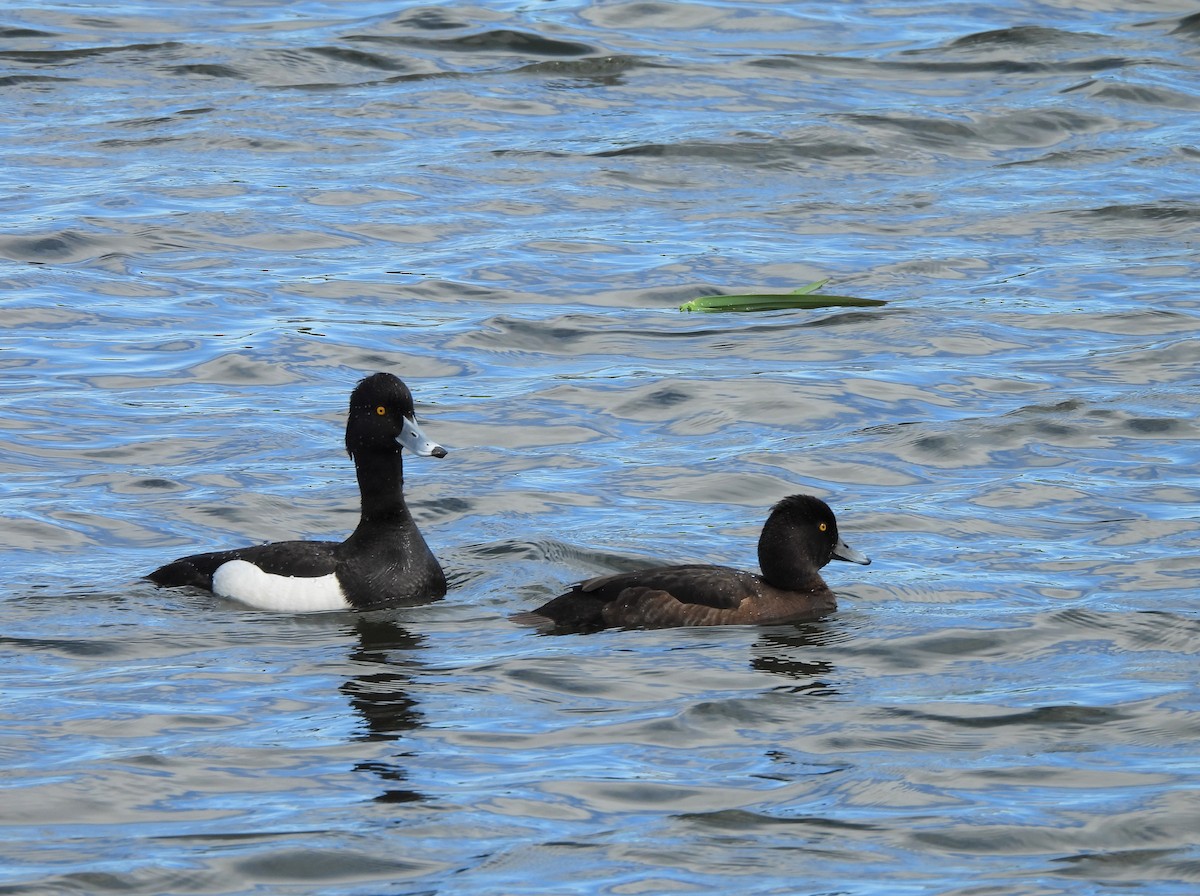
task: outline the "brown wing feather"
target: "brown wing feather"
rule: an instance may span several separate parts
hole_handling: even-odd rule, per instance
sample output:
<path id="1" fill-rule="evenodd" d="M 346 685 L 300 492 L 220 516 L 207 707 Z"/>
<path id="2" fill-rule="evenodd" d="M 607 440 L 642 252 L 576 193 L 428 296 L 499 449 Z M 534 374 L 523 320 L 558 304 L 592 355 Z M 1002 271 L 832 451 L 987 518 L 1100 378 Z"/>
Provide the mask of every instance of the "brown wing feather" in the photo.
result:
<path id="1" fill-rule="evenodd" d="M 559 631 L 593 631 L 612 626 L 645 627 L 716 624 L 741 621 L 733 617 L 741 608 L 754 605 L 753 597 L 761 595 L 763 584 L 757 575 L 711 564 L 649 569 L 597 577 L 578 584 L 534 611 L 534 615 L 552 620 Z"/>
<path id="2" fill-rule="evenodd" d="M 744 599 L 761 594 L 762 582 L 757 575 L 727 567 L 697 564 L 649 569 L 600 577 L 582 583 L 578 588 L 585 594 L 607 602 L 616 600 L 625 590 L 634 588 L 663 592 L 684 605 L 698 605 L 721 609 L 735 609 Z"/>
<path id="3" fill-rule="evenodd" d="M 735 623 L 741 621 L 742 610 L 747 605 L 743 602 L 739 606 L 717 608 L 706 604 L 681 602 L 675 595 L 665 591 L 643 587 L 630 587 L 621 592 L 616 599 L 606 604 L 602 612 L 602 617 L 607 626 L 624 627 L 657 628 L 676 626 L 699 626 Z"/>
<path id="4" fill-rule="evenodd" d="M 599 577 L 578 584 L 528 615 L 553 621 L 553 631 L 590 632 L 609 627 L 644 628 L 737 624 L 764 624 L 817 618 L 836 609 L 836 596 L 823 585 L 805 592 L 784 591 L 769 585 L 756 575 L 725 567 L 695 565 L 644 570 Z"/>

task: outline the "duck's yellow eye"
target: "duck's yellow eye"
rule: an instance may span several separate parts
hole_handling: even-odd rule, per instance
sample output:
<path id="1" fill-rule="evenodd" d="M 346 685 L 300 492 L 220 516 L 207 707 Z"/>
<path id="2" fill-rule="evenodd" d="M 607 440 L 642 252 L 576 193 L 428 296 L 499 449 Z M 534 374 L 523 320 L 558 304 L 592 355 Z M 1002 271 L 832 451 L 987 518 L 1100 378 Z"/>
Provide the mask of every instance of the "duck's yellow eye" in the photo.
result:
<path id="1" fill-rule="evenodd" d="M 375 410 L 377 415 L 382 416 L 386 415 L 387 411 L 386 407 L 382 406 L 378 406 Z"/>
<path id="2" fill-rule="evenodd" d="M 821 522 L 818 527 L 819 531 L 823 532 L 827 531 L 828 526 L 825 522 Z"/>

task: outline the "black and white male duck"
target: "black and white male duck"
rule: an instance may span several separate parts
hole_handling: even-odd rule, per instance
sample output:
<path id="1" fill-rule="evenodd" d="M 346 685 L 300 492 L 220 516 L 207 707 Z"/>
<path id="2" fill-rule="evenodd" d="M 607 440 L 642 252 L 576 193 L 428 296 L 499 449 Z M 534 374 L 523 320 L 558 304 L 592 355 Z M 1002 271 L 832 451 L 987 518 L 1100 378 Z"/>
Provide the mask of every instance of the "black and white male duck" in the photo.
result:
<path id="1" fill-rule="evenodd" d="M 521 619 L 555 632 L 590 632 L 610 627 L 639 628 L 740 624 L 768 624 L 815 619 L 836 610 L 836 598 L 818 571 L 834 558 L 868 566 L 870 559 L 847 545 L 839 535 L 835 515 L 825 502 L 808 494 L 786 497 L 773 507 L 757 544 L 761 575 L 717 565 L 688 565 L 668 566 L 598 577 L 578 584 Z"/>
<path id="2" fill-rule="evenodd" d="M 356 530 L 344 541 L 288 541 L 183 557 L 157 569 L 147 577 L 162 587 L 195 586 L 258 608 L 289 612 L 309 612 L 351 609 L 363 610 L 419 604 L 440 598 L 447 592 L 445 574 L 419 531 L 403 498 L 402 447 L 419 456 L 445 457 L 447 450 L 427 438 L 417 424 L 410 389 L 397 377 L 388 373 L 376 373 L 361 380 L 351 394 L 344 443 L 355 465 L 361 498 L 361 518 Z"/>

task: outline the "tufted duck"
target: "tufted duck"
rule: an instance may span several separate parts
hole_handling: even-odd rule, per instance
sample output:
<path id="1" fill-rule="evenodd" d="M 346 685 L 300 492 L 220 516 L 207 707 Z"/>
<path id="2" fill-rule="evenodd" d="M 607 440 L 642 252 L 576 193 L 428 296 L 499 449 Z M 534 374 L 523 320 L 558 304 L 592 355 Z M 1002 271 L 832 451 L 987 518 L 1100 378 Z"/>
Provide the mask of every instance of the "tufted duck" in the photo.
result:
<path id="1" fill-rule="evenodd" d="M 157 569 L 147 577 L 161 586 L 195 586 L 258 608 L 292 612 L 309 612 L 339 609 L 367 609 L 418 604 L 443 597 L 447 589 L 444 574 L 417 527 L 404 501 L 401 447 L 421 456 L 445 457 L 447 450 L 428 439 L 416 423 L 412 396 L 404 382 L 389 373 L 376 373 L 361 380 L 351 394 L 344 443 L 355 464 L 361 499 L 361 517 L 358 527 L 344 542 L 318 541 L 289 541 L 184 557 Z"/>
<path id="2" fill-rule="evenodd" d="M 757 544 L 761 575 L 716 565 L 686 565 L 662 567 L 599 577 L 584 581 L 522 618 L 555 632 L 589 632 L 611 627 L 640 628 L 734 624 L 767 624 L 816 618 L 836 610 L 836 599 L 818 572 L 833 558 L 868 565 L 869 558 L 848 546 L 839 536 L 834 514 L 825 502 L 813 496 L 797 495 L 784 498 L 773 507 Z"/>

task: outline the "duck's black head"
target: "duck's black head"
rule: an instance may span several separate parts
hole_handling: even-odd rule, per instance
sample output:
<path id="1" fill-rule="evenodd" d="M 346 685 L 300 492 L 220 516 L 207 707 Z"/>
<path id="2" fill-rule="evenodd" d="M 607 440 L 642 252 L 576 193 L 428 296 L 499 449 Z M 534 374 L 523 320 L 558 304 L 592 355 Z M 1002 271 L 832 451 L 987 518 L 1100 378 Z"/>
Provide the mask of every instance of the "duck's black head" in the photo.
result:
<path id="1" fill-rule="evenodd" d="M 813 575 L 831 560 L 836 559 L 867 565 L 871 562 L 866 556 L 848 546 L 840 537 L 834 513 L 824 501 L 811 495 L 793 495 L 783 499 L 774 506 L 764 526 L 758 547 L 760 567 L 766 580 L 781 587 L 786 587 Z"/>
<path id="2" fill-rule="evenodd" d="M 421 456 L 445 457 L 446 449 L 427 438 L 416 423 L 414 404 L 410 390 L 400 379 L 389 373 L 379 372 L 362 379 L 351 394 L 346 429 L 346 448 L 351 457 L 366 452 L 399 452 L 402 446 Z"/>

